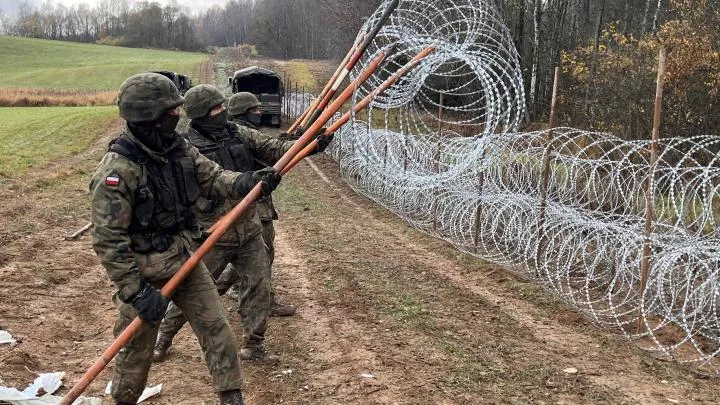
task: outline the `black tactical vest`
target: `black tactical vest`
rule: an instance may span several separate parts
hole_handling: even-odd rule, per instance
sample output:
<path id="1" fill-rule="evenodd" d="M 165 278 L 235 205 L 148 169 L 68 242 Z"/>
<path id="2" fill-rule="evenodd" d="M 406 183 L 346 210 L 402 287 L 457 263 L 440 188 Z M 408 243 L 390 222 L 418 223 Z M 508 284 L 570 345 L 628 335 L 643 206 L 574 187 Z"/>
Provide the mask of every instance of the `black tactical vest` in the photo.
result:
<path id="1" fill-rule="evenodd" d="M 109 150 L 119 154 L 141 165 L 142 169 L 142 176 L 134 196 L 133 216 L 129 229 L 133 251 L 140 253 L 159 252 L 166 251 L 172 244 L 173 236 L 187 229 L 198 230 L 197 222 L 192 211 L 193 204 L 200 196 L 200 189 L 195 164 L 192 159 L 183 153 L 184 148 L 177 148 L 169 153 L 167 163 L 161 163 L 151 158 L 127 136 L 124 134 L 110 144 Z"/>
<path id="2" fill-rule="evenodd" d="M 198 149 L 200 153 L 209 159 L 214 161 L 227 170 L 239 172 L 244 172 L 251 171 L 253 166 L 253 159 L 249 142 L 246 139 L 239 137 L 237 127 L 233 124 L 229 123 L 226 128 L 230 136 L 219 140 L 213 139 L 196 128 L 192 127 L 195 133 L 189 132 L 188 137 L 189 142 Z"/>

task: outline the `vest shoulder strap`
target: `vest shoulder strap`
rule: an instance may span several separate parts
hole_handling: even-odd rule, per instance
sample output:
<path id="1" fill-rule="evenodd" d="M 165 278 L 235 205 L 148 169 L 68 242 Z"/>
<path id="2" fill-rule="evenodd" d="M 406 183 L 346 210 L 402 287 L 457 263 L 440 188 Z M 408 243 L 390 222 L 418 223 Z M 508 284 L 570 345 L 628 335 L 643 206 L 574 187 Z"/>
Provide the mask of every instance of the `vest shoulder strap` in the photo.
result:
<path id="1" fill-rule="evenodd" d="M 124 134 L 119 137 L 110 143 L 109 147 L 109 151 L 117 153 L 136 163 L 140 164 L 144 166 L 148 163 L 149 158 L 145 152 L 133 142 Z"/>

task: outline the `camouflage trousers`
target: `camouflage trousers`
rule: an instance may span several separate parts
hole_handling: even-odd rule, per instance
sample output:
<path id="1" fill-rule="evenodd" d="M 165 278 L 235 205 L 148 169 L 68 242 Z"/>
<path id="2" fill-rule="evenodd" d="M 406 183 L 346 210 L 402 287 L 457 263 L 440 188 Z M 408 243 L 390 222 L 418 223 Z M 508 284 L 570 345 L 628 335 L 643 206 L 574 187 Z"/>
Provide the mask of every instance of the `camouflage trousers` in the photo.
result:
<path id="1" fill-rule="evenodd" d="M 263 239 L 268 251 L 269 260 L 270 268 L 270 293 L 271 303 L 274 304 L 276 303 L 276 295 L 274 287 L 272 281 L 272 266 L 274 262 L 275 252 L 274 246 L 275 234 L 274 226 L 272 220 L 267 221 L 262 221 L 263 233 Z"/>
<path id="2" fill-rule="evenodd" d="M 213 280 L 206 267 L 201 262 L 177 289 L 172 298 L 172 303 L 186 315 L 203 351 L 206 363 L 211 373 L 215 390 L 219 392 L 242 388 L 242 376 L 234 336 L 231 330 Z M 152 361 L 154 347 L 159 327 L 144 323 L 141 329 L 123 349 L 116 355 L 112 388 L 112 397 L 119 402 L 136 403 L 146 385 L 149 371 Z M 118 306 L 119 315 L 114 328 L 114 333 L 117 337 L 137 316 L 137 312 L 131 305 L 123 303 L 115 295 L 114 300 Z M 151 282 L 157 288 L 161 288 L 164 282 Z"/>
<path id="3" fill-rule="evenodd" d="M 259 347 L 263 346 L 267 324 L 267 320 L 271 306 L 269 273 L 270 269 L 268 253 L 260 233 L 240 247 L 232 246 L 216 246 L 202 259 L 216 281 L 217 292 L 223 296 L 234 283 L 239 282 L 239 312 L 244 333 L 243 339 L 244 347 L 249 348 Z M 171 304 L 169 309 L 160 327 L 160 332 L 166 338 L 172 339 L 180 330 L 186 321 L 182 308 Z M 222 272 L 230 264 L 231 271 Z"/>

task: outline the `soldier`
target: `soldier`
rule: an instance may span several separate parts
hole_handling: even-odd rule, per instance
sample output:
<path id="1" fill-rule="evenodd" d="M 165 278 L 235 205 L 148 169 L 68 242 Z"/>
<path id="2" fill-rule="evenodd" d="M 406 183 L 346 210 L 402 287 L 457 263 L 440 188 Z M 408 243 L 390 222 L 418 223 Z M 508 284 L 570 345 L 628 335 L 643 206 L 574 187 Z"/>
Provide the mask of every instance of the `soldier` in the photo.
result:
<path id="1" fill-rule="evenodd" d="M 279 175 L 271 170 L 239 173 L 225 170 L 204 156 L 175 132 L 179 117 L 178 108 L 184 101 L 174 84 L 164 76 L 152 72 L 131 76 L 121 85 L 118 98 L 119 114 L 126 122 L 124 133 L 113 142 L 92 177 L 90 188 L 92 197 L 93 247 L 118 290 L 114 297 L 119 313 L 114 330 L 117 337 L 138 315 L 145 321 L 139 331 L 116 358 L 111 395 L 118 404 L 135 404 L 146 384 L 159 323 L 169 302 L 158 291 L 180 268 L 191 255 L 201 234 L 191 207 L 200 198 L 211 199 L 242 198 L 262 179 L 264 193 L 269 195 L 280 181 Z M 222 307 L 213 279 L 201 262 L 178 287 L 171 299 L 186 315 L 202 347 L 221 404 L 242 405 L 241 374 L 234 338 Z"/>
<path id="2" fill-rule="evenodd" d="M 256 124 L 260 123 L 262 112 L 260 109 L 261 104 L 252 93 L 244 92 L 240 92 L 231 96 L 228 102 L 228 112 L 236 124 L 241 128 L 247 128 L 242 132 L 258 131 Z M 257 207 L 263 230 L 263 238 L 269 250 L 270 256 L 270 266 L 274 263 L 275 251 L 274 244 L 275 234 L 273 221 L 278 219 L 278 215 L 274 207 L 273 202 L 271 197 L 264 197 L 258 201 Z M 274 289 L 271 283 L 271 292 L 272 308 L 269 316 L 290 316 L 294 315 L 296 311 L 296 307 L 292 305 L 282 304 L 277 299 Z M 268 162 L 264 162 L 256 159 L 254 168 L 263 168 L 269 166 Z M 326 144 L 320 149 L 324 150 L 332 139 L 327 137 L 318 138 Z M 221 279 L 224 284 L 226 284 L 227 273 Z M 280 140 L 288 140 L 291 138 L 281 136 Z"/>
<path id="3" fill-rule="evenodd" d="M 277 357 L 266 353 L 264 342 L 268 314 L 270 309 L 270 263 L 266 245 L 263 239 L 261 223 L 254 204 L 220 240 L 204 261 L 213 276 L 217 279 L 229 263 L 231 276 L 227 284 L 218 284 L 218 291 L 222 296 L 234 282 L 240 281 L 239 310 L 244 331 L 244 346 L 240 352 L 241 359 L 268 362 L 277 361 Z M 291 148 L 294 142 L 280 141 L 258 132 L 240 128 L 227 120 L 227 113 L 223 104 L 226 100 L 217 88 L 209 85 L 202 85 L 191 88 L 186 94 L 185 110 L 191 122 L 184 136 L 204 155 L 229 170 L 246 171 L 251 169 L 255 158 L 273 164 Z M 165 358 L 174 337 L 186 321 L 180 309 L 172 305 L 161 326 L 154 353 L 155 362 Z M 196 203 L 194 209 L 201 226 L 208 228 L 228 212 L 238 202 L 233 200 L 211 201 L 201 198 Z"/>

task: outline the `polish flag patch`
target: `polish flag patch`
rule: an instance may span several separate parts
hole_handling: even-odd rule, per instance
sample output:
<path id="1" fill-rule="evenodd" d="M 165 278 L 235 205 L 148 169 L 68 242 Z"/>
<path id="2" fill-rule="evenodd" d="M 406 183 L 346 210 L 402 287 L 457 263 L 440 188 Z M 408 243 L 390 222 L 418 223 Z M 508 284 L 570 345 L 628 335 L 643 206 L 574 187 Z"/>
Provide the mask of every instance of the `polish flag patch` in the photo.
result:
<path id="1" fill-rule="evenodd" d="M 105 181 L 106 185 L 113 186 L 118 186 L 120 182 L 120 178 L 118 176 L 114 175 L 111 175 L 107 176 Z"/>

